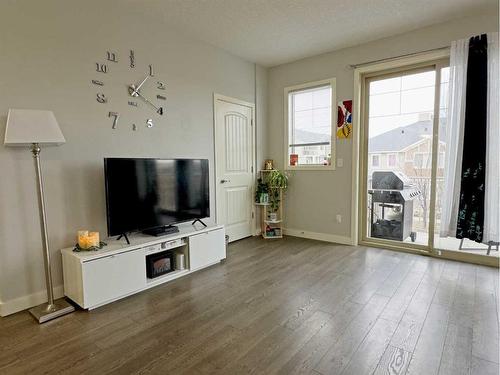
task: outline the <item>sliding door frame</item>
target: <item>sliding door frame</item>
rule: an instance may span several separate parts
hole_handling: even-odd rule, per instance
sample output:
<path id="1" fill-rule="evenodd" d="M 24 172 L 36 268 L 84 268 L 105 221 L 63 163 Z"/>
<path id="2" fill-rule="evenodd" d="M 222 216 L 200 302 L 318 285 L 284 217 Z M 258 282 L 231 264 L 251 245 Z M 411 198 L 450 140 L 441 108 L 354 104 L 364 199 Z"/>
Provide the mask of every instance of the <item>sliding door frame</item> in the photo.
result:
<path id="1" fill-rule="evenodd" d="M 440 82 L 440 67 L 448 64 L 448 59 L 439 59 L 441 60 L 428 61 L 380 71 L 372 72 L 364 75 L 362 83 L 363 89 L 362 94 L 363 106 L 362 121 L 360 129 L 360 174 L 359 179 L 360 183 L 359 196 L 358 198 L 362 208 L 359 217 L 360 236 L 359 241 L 362 245 L 369 246 L 377 246 L 401 248 L 418 252 L 431 252 L 433 237 L 430 233 L 431 228 L 434 229 L 434 213 L 433 196 L 435 199 L 435 174 L 433 169 L 431 180 L 431 187 L 428 231 L 428 239 L 427 244 L 408 243 L 395 240 L 381 239 L 368 236 L 368 230 L 367 226 L 368 218 L 368 198 L 367 194 L 368 188 L 367 184 L 368 164 L 368 143 L 369 139 L 368 135 L 369 117 L 369 84 L 374 81 L 401 76 L 407 74 L 415 74 L 433 71 L 435 72 L 435 91 L 433 128 L 432 155 L 432 163 L 431 168 L 433 168 L 435 156 L 434 144 L 436 140 L 438 141 L 437 133 L 439 124 L 439 116 L 435 116 L 437 110 L 439 110 L 440 84 L 436 86 L 436 82 Z"/>
<path id="2" fill-rule="evenodd" d="M 436 71 L 435 80 L 435 94 L 434 109 L 433 128 L 432 151 L 431 182 L 430 206 L 429 215 L 428 241 L 429 251 L 433 252 L 439 256 L 440 250 L 435 248 L 435 233 L 436 217 L 435 213 L 436 207 L 436 199 L 437 195 L 436 191 L 437 185 L 437 173 L 439 154 L 439 131 L 441 88 L 441 73 L 442 69 L 449 66 L 449 59 L 436 62 L 435 67 Z"/>
<path id="3" fill-rule="evenodd" d="M 439 150 L 439 116 L 434 116 L 433 123 L 432 154 L 431 185 L 428 233 L 428 241 L 426 245 L 389 240 L 378 239 L 367 236 L 367 209 L 359 210 L 363 207 L 367 207 L 367 156 L 368 138 L 367 134 L 369 101 L 367 82 L 370 78 L 384 76 L 397 75 L 402 72 L 411 70 L 416 71 L 435 70 L 435 89 L 434 114 L 439 113 L 440 107 L 441 69 L 449 65 L 449 49 L 438 50 L 363 66 L 356 68 L 354 72 L 354 106 L 353 111 L 354 123 L 352 192 L 353 204 L 351 222 L 352 245 L 358 245 L 380 247 L 394 250 L 420 254 L 498 267 L 498 260 L 493 257 L 450 250 L 438 249 L 434 248 L 434 232 L 436 224 L 435 212 L 437 195 L 436 190 L 437 170 Z"/>

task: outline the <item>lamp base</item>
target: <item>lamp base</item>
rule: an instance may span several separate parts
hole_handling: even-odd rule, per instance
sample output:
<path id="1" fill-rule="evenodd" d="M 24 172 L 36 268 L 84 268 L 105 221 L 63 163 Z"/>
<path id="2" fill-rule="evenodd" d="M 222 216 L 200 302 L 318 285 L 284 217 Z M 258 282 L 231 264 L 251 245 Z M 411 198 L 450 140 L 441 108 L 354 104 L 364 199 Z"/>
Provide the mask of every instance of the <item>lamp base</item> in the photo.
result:
<path id="1" fill-rule="evenodd" d="M 75 310 L 74 306 L 70 304 L 64 299 L 61 299 L 53 302 L 55 303 L 51 305 L 47 303 L 42 304 L 31 309 L 29 311 L 37 321 L 41 324 L 48 321 L 56 318 L 70 313 Z"/>

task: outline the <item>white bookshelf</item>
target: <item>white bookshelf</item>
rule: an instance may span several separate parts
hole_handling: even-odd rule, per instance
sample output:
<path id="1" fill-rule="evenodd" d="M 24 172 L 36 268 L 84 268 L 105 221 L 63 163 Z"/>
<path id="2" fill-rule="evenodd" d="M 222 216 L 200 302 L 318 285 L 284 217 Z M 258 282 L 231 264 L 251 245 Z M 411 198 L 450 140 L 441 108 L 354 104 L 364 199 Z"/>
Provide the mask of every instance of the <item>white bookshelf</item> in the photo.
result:
<path id="1" fill-rule="evenodd" d="M 268 217 L 271 212 L 271 203 L 255 203 L 256 205 L 261 207 L 261 234 L 264 239 L 274 239 L 283 238 L 283 219 L 284 221 L 283 212 L 283 191 L 284 190 L 280 189 L 279 194 L 279 203 L 277 211 L 276 209 L 277 218 L 276 220 L 272 220 Z M 261 180 L 266 181 L 267 175 L 270 171 L 271 172 L 275 170 L 260 170 L 259 172 Z M 278 232 L 280 234 L 275 234 Z"/>

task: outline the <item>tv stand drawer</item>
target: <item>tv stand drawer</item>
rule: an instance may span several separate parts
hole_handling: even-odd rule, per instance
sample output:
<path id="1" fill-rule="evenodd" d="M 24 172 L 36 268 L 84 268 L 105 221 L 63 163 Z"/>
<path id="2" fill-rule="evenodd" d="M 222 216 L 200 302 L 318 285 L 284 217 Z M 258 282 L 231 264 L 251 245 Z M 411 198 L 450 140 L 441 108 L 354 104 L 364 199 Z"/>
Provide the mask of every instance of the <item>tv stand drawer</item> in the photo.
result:
<path id="1" fill-rule="evenodd" d="M 196 270 L 215 263 L 226 258 L 225 233 L 224 228 L 215 230 L 195 235 L 189 237 L 189 254 L 190 270 Z"/>
<path id="2" fill-rule="evenodd" d="M 145 287 L 146 273 L 145 264 L 145 260 L 143 251 L 131 251 L 122 253 L 98 259 L 98 260 L 86 262 L 82 264 L 82 276 L 85 287 L 84 292 L 84 308 L 101 304 L 128 294 Z"/>

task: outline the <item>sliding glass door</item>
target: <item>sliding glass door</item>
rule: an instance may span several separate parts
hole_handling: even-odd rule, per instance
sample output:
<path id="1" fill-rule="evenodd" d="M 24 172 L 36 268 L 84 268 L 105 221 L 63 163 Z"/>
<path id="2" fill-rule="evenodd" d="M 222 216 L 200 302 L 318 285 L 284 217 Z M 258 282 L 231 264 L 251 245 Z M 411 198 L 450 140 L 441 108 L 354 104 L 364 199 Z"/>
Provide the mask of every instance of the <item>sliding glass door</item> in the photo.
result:
<path id="1" fill-rule="evenodd" d="M 408 249 L 443 254 L 457 259 L 490 264 L 490 260 L 485 257 L 499 257 L 495 244 L 490 247 L 467 239 L 463 240 L 444 235 L 448 232 L 440 229 L 443 210 L 443 198 L 448 192 L 444 191 L 445 181 L 445 164 L 449 156 L 446 138 L 448 115 L 448 99 L 450 72 L 448 58 L 390 70 L 366 73 L 362 77 L 361 124 L 360 129 L 359 222 L 360 244 L 399 249 Z"/>
<path id="2" fill-rule="evenodd" d="M 437 228 L 435 218 L 439 216 L 435 201 L 442 193 L 442 181 L 444 162 L 447 80 L 447 61 L 442 60 L 398 70 L 368 75 L 364 80 L 364 117 L 361 141 L 361 190 L 360 195 L 361 241 L 370 244 L 382 244 L 389 247 L 402 247 L 428 251 L 432 249 Z"/>

